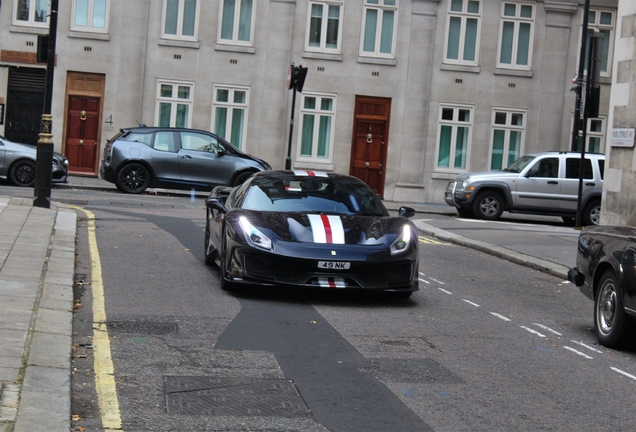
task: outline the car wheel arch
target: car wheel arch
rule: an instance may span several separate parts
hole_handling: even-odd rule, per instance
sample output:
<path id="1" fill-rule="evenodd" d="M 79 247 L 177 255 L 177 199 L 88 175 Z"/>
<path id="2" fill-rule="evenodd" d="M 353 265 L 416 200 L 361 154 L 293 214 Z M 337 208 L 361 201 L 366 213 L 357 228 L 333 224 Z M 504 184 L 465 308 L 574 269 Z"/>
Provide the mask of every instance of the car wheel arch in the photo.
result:
<path id="1" fill-rule="evenodd" d="M 472 194 L 472 199 L 484 192 L 493 192 L 497 193 L 501 195 L 504 201 L 504 210 L 507 210 L 511 201 L 512 197 L 512 193 L 508 185 L 504 184 L 496 184 L 488 183 L 490 184 L 477 185 L 475 190 Z"/>
<path id="2" fill-rule="evenodd" d="M 233 186 L 238 186 L 244 182 L 237 184 L 237 180 L 242 177 L 246 177 L 243 181 L 247 180 L 247 178 L 258 171 L 254 169 L 248 168 L 235 172 L 231 179 L 230 184 Z"/>
<path id="3" fill-rule="evenodd" d="M 155 174 L 153 169 L 151 165 L 146 161 L 142 159 L 127 159 L 121 162 L 117 168 L 117 175 L 124 169 L 131 164 L 137 164 L 141 165 L 148 170 L 151 177 L 149 187 L 155 187 Z"/>
<path id="4" fill-rule="evenodd" d="M 613 272 L 619 281 L 619 283 L 622 279 L 622 275 L 612 263 L 608 261 L 605 261 L 598 264 L 594 270 L 593 285 L 592 284 L 594 298 L 596 298 L 598 291 L 600 282 L 603 276 L 608 270 Z M 623 293 L 621 289 L 620 294 L 622 297 Z"/>

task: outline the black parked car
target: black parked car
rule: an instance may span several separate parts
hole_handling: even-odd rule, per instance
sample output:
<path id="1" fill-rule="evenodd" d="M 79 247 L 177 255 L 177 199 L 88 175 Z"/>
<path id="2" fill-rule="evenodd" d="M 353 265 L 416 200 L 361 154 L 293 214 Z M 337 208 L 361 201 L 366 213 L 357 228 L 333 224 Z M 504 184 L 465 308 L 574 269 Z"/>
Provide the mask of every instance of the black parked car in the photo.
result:
<path id="1" fill-rule="evenodd" d="M 149 187 L 158 187 L 191 190 L 209 190 L 218 185 L 232 186 L 239 185 L 255 172 L 272 168 L 267 162 L 242 152 L 216 135 L 206 131 L 180 128 L 152 127 L 141 126 L 133 128 L 121 129 L 119 133 L 108 141 L 104 150 L 104 158 L 100 167 L 100 177 L 114 184 L 122 191 L 128 193 L 141 193 Z"/>
<path id="2" fill-rule="evenodd" d="M 579 287 L 583 294 L 594 301 L 594 316 L 595 332 L 600 343 L 607 347 L 616 347 L 625 342 L 629 334 L 630 317 L 636 317 L 636 228 L 624 226 L 595 226 L 586 228 L 579 237 L 576 267 L 569 271 L 568 279 Z"/>
<path id="3" fill-rule="evenodd" d="M 266 171 L 257 173 L 238 188 L 216 187 L 206 201 L 205 260 L 207 265 L 219 264 L 221 287 L 227 290 L 242 284 L 253 284 L 263 286 L 284 285 L 298 288 L 338 288 L 384 291 L 405 299 L 418 289 L 418 241 L 416 227 L 405 218 L 414 215 L 414 209 L 401 207 L 399 217 L 391 217 L 381 201 L 367 185 L 359 179 L 349 176 L 297 170 L 293 171 Z"/>
<path id="4" fill-rule="evenodd" d="M 37 148 L 33 145 L 16 143 L 8 140 L 0 135 L 0 178 L 7 179 L 16 186 L 33 187 L 35 183 L 35 175 Z M 63 183 L 67 182 L 68 174 L 68 159 L 62 154 L 54 152 L 52 159 L 52 183 Z"/>

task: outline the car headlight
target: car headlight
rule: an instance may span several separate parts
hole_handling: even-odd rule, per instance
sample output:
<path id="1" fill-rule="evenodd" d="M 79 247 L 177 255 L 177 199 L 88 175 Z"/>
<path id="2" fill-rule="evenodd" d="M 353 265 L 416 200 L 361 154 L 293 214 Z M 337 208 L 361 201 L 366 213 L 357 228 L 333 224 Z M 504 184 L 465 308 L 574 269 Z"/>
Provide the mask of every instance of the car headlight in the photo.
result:
<path id="1" fill-rule="evenodd" d="M 411 239 L 411 225 L 405 224 L 403 228 L 402 232 L 395 240 L 390 247 L 391 254 L 394 255 L 402 253 L 408 250 Z"/>
<path id="2" fill-rule="evenodd" d="M 272 243 L 270 239 L 266 236 L 259 230 L 251 224 L 245 216 L 241 216 L 239 219 L 239 223 L 248 242 L 253 246 L 268 250 L 272 250 Z"/>

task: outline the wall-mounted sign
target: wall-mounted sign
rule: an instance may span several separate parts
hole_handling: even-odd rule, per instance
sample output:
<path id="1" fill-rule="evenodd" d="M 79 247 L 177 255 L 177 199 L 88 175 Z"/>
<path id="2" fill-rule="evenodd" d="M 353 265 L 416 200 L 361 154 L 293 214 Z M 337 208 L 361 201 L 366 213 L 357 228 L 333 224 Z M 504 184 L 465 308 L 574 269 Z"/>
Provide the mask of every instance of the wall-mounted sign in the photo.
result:
<path id="1" fill-rule="evenodd" d="M 632 128 L 613 128 L 611 134 L 611 147 L 634 147 L 634 141 L 636 133 L 636 129 Z"/>
<path id="2" fill-rule="evenodd" d="M 4 110 L 5 104 L 3 103 L 1 104 L 0 105 L 0 125 L 3 125 L 4 123 Z"/>

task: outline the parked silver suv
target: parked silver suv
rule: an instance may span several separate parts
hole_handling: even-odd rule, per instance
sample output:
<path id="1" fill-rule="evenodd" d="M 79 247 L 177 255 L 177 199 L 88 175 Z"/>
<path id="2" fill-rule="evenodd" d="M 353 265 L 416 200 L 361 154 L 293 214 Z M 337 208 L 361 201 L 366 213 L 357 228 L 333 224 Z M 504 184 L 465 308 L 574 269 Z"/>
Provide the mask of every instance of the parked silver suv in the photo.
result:
<path id="1" fill-rule="evenodd" d="M 520 213 L 561 216 L 566 224 L 572 224 L 576 216 L 581 154 L 572 152 L 547 152 L 522 156 L 502 171 L 460 174 L 448 185 L 445 195 L 446 203 L 457 208 L 458 214 L 463 217 L 475 217 L 488 220 L 497 220 L 504 211 Z M 599 224 L 605 155 L 592 153 L 585 155 L 583 170 L 582 212 L 581 220 L 584 225 L 595 225 Z"/>

